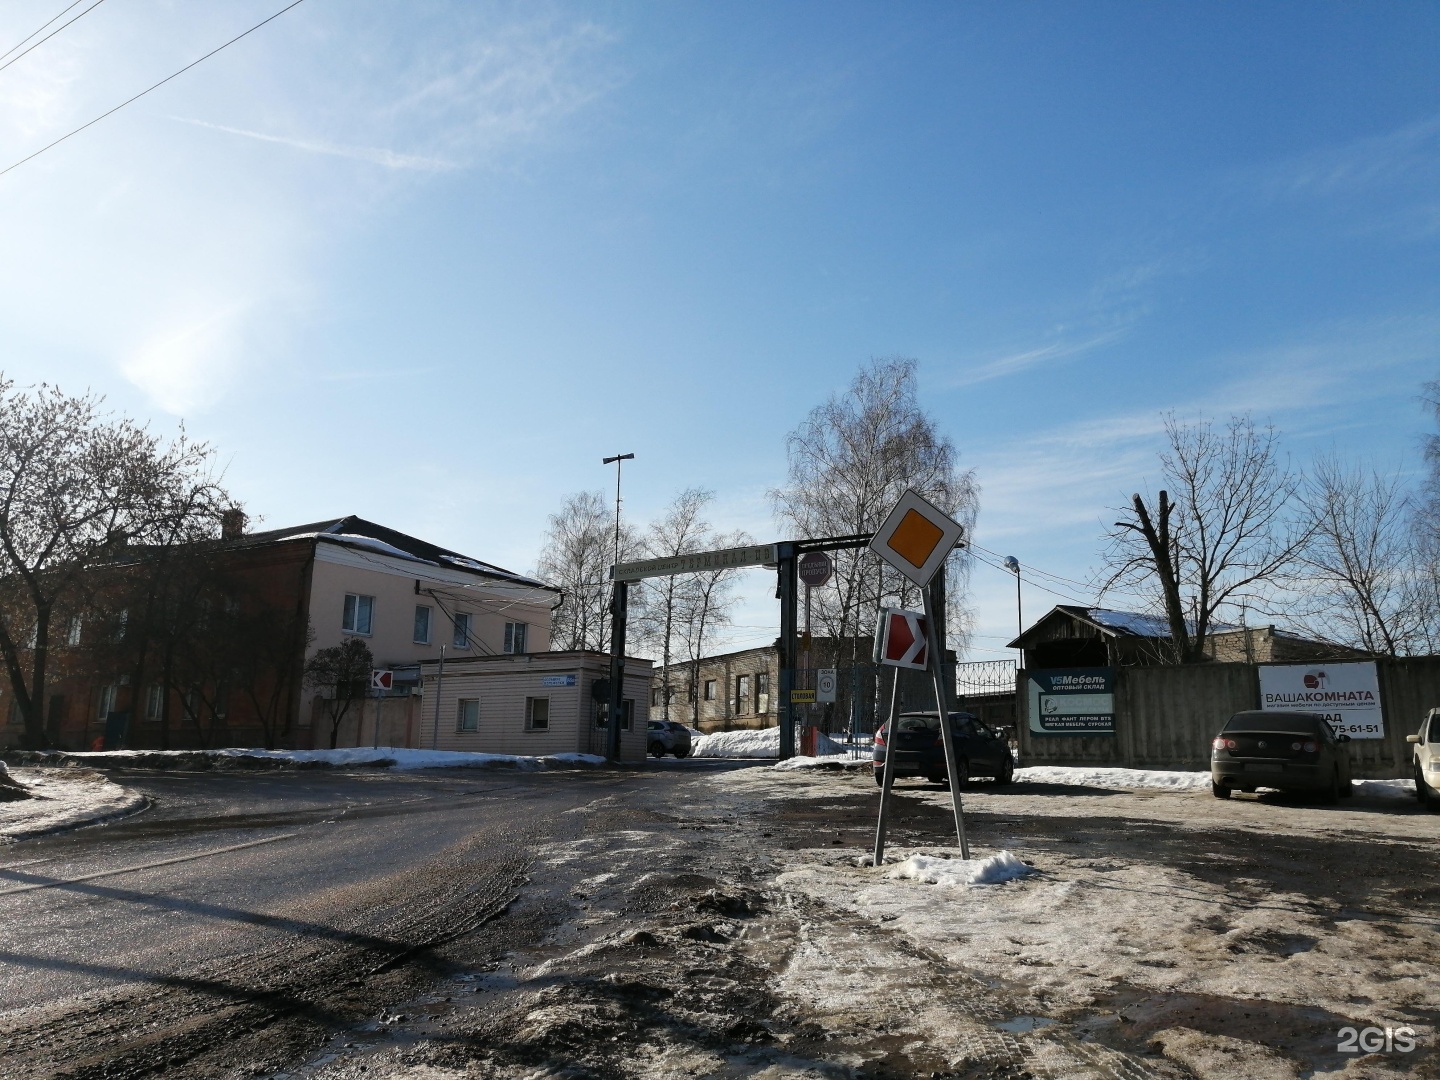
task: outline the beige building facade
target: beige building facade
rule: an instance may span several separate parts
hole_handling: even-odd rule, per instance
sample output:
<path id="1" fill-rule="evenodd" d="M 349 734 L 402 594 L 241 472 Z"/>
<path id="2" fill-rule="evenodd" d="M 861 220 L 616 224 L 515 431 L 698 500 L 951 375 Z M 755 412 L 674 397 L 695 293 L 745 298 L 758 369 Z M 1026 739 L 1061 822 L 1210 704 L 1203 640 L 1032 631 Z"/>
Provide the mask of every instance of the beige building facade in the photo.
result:
<path id="1" fill-rule="evenodd" d="M 606 692 L 609 676 L 609 656 L 603 652 L 574 651 L 502 656 L 469 656 L 453 661 L 425 661 L 420 667 L 422 686 L 416 745 L 427 749 L 535 756 L 575 753 L 605 755 L 608 730 Z M 627 657 L 623 699 L 628 705 L 621 723 L 621 760 L 639 762 L 645 760 L 652 666 L 649 660 Z"/>

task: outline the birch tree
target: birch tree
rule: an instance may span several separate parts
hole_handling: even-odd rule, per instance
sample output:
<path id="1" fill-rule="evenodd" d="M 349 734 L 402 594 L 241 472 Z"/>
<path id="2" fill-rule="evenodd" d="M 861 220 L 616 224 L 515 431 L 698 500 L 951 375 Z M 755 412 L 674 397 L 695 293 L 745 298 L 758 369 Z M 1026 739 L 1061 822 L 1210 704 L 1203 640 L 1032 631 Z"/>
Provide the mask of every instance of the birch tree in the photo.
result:
<path id="1" fill-rule="evenodd" d="M 56 614 L 77 608 L 77 598 L 97 567 L 110 564 L 129 543 L 166 544 L 157 508 L 170 502 L 159 493 L 209 482 L 210 447 L 189 441 L 182 432 L 168 443 L 129 420 L 105 414 L 98 396 L 71 397 L 49 384 L 24 391 L 0 375 L 0 577 L 6 593 L 0 606 L 0 656 L 24 724 L 27 747 L 43 748 L 48 741 L 43 715 Z"/>
<path id="2" fill-rule="evenodd" d="M 610 648 L 611 617 L 609 609 L 611 593 L 609 569 L 615 557 L 615 507 L 598 491 L 570 494 L 556 513 L 551 515 L 535 576 L 562 590 L 562 601 L 552 616 L 552 651 L 585 650 L 605 652 Z M 634 528 L 622 522 L 619 541 L 621 562 L 635 557 L 639 544 Z M 632 597 L 632 619 L 637 613 L 638 601 Z"/>
<path id="3" fill-rule="evenodd" d="M 847 389 L 817 406 L 787 438 L 788 474 L 786 486 L 769 493 L 778 523 L 794 539 L 868 533 L 877 529 L 906 488 L 913 488 L 972 531 L 978 505 L 978 488 L 972 471 L 960 468 L 956 448 L 919 404 L 915 360 L 886 358 L 863 365 Z M 887 595 L 908 606 L 920 603 L 919 590 L 864 549 L 843 549 L 829 553 L 836 569 L 829 583 L 812 595 L 812 617 L 824 633 L 841 640 L 842 660 L 854 663 L 858 651 L 854 640 L 871 636 L 875 610 Z M 963 550 L 957 550 L 948 564 L 949 625 L 951 645 L 962 646 L 968 621 L 961 615 L 968 565 Z"/>

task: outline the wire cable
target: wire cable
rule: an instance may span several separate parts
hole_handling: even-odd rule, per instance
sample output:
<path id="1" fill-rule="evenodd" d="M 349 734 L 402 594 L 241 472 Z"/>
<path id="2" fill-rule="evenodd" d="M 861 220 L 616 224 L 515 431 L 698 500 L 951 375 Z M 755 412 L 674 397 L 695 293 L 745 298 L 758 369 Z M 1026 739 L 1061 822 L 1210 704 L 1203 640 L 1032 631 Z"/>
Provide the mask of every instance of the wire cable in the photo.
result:
<path id="1" fill-rule="evenodd" d="M 1 177 L 124 108 L 251 34 L 305 1 L 294 0 L 286 6 L 208 53 L 135 95 L 27 156 L 0 170 Z"/>
<path id="2" fill-rule="evenodd" d="M 70 4 L 40 27 L 3 54 L 0 54 L 0 61 L 9 56 L 75 7 L 85 0 L 74 0 Z"/>
<path id="3" fill-rule="evenodd" d="M 81 18 L 88 14 L 100 5 L 105 0 L 94 0 L 90 7 L 81 12 L 73 18 L 58 27 L 50 33 L 2 64 L 0 64 L 0 71 L 4 70 L 50 39 Z M 64 10 L 67 11 L 77 5 L 73 4 Z M 24 45 L 23 41 L 14 48 L 20 48 L 20 45 Z M 66 13 L 62 11 L 61 15 Z M 53 18 L 51 22 L 56 21 Z M 10 52 L 14 52 L 13 48 Z M 59 15 L 54 18 L 59 18 Z M 42 26 L 41 30 L 45 29 Z M 31 37 L 35 36 L 32 33 Z M 10 55 L 7 52 L 6 56 Z"/>

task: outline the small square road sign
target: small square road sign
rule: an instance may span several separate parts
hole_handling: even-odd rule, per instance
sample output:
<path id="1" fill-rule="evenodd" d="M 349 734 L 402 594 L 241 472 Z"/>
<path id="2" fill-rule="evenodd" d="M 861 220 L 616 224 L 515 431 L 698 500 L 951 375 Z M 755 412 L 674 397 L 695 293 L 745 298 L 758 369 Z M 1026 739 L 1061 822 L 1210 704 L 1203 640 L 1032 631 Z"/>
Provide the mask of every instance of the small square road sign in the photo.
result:
<path id="1" fill-rule="evenodd" d="M 372 689 L 379 690 L 389 690 L 393 688 L 393 672 L 389 670 L 376 669 L 372 669 L 370 683 Z"/>
<path id="2" fill-rule="evenodd" d="M 963 528 L 912 489 L 906 491 L 869 543 L 870 549 L 916 584 L 923 587 L 929 584 L 946 557 L 963 535 Z"/>

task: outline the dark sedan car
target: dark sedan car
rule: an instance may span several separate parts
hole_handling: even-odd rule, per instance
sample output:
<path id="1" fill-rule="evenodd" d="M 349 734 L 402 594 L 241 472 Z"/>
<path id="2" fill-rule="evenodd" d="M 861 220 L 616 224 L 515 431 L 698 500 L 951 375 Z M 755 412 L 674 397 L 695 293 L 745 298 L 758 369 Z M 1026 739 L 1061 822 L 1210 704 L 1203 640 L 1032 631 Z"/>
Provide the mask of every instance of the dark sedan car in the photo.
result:
<path id="1" fill-rule="evenodd" d="M 1302 712 L 1250 711 L 1235 713 L 1212 743 L 1212 793 L 1219 798 L 1229 798 L 1234 790 L 1253 792 L 1259 787 L 1318 793 L 1327 804 L 1352 793 L 1352 775 L 1346 735 L 1335 733 L 1323 715 Z"/>
<path id="2" fill-rule="evenodd" d="M 895 776 L 923 776 L 936 784 L 946 781 L 946 762 L 937 712 L 901 714 L 896 720 L 896 734 L 891 737 L 888 723 L 881 726 L 874 737 L 873 768 L 877 784 L 883 784 L 883 771 L 887 754 L 892 751 L 896 754 Z M 950 717 L 955 743 L 959 785 L 963 788 L 973 776 L 992 777 L 1000 784 L 1009 783 L 1013 776 L 1014 762 L 1008 742 L 970 713 L 953 712 Z"/>

